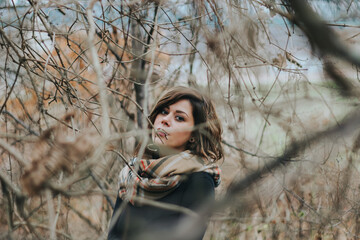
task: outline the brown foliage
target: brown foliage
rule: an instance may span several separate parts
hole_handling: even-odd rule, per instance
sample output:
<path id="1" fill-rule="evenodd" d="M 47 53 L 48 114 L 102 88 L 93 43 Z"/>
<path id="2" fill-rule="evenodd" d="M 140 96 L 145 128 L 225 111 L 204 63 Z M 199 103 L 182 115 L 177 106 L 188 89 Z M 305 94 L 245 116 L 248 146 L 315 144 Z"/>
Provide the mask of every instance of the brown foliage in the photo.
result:
<path id="1" fill-rule="evenodd" d="M 225 160 L 222 166 L 224 181 L 217 195 L 220 210 L 210 224 L 207 239 L 358 239 L 360 231 L 358 155 L 360 143 L 357 126 L 359 117 L 353 116 L 353 122 L 344 122 L 348 113 L 358 111 L 359 63 L 356 51 L 349 51 L 344 41 L 357 42 L 358 34 L 354 27 L 321 21 L 313 7 L 319 1 L 329 7 L 333 1 L 270 0 L 246 1 L 96 1 L 92 19 L 87 16 L 87 5 L 79 1 L 62 2 L 29 0 L 27 6 L 17 6 L 21 1 L 3 1 L 0 10 L 1 17 L 0 40 L 0 90 L 3 94 L 1 100 L 1 136 L 6 143 L 0 153 L 0 178 L 2 189 L 0 201 L 1 229 L 0 238 L 26 238 L 91 239 L 104 236 L 117 190 L 117 176 L 124 163 L 118 156 L 130 159 L 136 137 L 141 137 L 139 120 L 158 95 L 169 86 L 189 84 L 208 92 L 215 102 L 224 127 Z M 106 152 L 92 164 L 88 164 L 100 142 L 105 107 L 108 111 L 111 143 L 118 154 Z M 335 6 L 348 16 L 357 12 L 360 5 L 355 1 L 344 1 Z M 94 47 L 98 58 L 93 59 L 89 52 L 89 22 L 95 23 Z M 100 71 L 107 88 L 100 95 L 98 75 Z M 341 40 L 332 30 L 338 27 L 350 29 L 346 34 L 343 30 Z M 101 70 L 97 72 L 93 64 L 94 59 L 99 61 Z M 315 65 L 322 66 L 314 77 L 312 69 Z M 24 170 L 24 164 L 26 157 L 32 160 Z M 106 95 L 106 101 L 99 102 L 100 96 Z M 300 40 L 301 36 L 307 36 L 308 42 Z M 61 118 L 70 111 L 79 111 Z M 144 98 L 149 105 L 142 105 Z"/>
<path id="2" fill-rule="evenodd" d="M 64 170 L 67 172 L 72 173 L 77 165 L 83 161 L 93 153 L 100 140 L 100 137 L 98 133 L 94 131 L 85 129 L 80 133 L 74 136 L 70 136 L 65 126 L 58 124 L 57 125 L 47 130 L 41 135 L 39 140 L 34 143 L 33 149 L 29 156 L 31 156 L 31 163 L 25 170 L 21 180 L 23 186 L 29 195 L 39 194 L 41 189 L 43 189 L 48 181 L 60 171 Z M 67 123 L 73 115 L 73 114 L 68 114 L 64 119 Z"/>

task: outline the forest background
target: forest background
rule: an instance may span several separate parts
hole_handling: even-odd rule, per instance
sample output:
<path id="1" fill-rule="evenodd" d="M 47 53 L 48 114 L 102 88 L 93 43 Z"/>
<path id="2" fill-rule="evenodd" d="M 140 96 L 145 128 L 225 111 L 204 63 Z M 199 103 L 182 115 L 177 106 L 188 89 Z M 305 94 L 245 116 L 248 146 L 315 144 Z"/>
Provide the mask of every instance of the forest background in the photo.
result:
<path id="1" fill-rule="evenodd" d="M 360 235 L 360 184 L 358 152 L 360 146 L 359 77 L 360 58 L 359 47 L 359 2 L 351 0 L 338 1 L 324 0 L 305 1 L 299 0 L 201 0 L 197 1 L 179 0 L 133 0 L 67 1 L 1 0 L 0 5 L 0 167 L 0 239 L 105 239 L 117 193 L 117 177 L 121 169 L 131 157 L 135 144 L 147 135 L 147 116 L 152 103 L 166 88 L 177 85 L 191 86 L 210 96 L 214 101 L 223 126 L 223 141 L 225 156 L 221 164 L 223 181 L 217 192 L 217 203 L 207 207 L 205 211 L 213 213 L 204 239 L 358 239 Z M 179 232 L 162 235 L 162 239 L 175 238 L 196 229 L 196 223 L 189 225 L 179 225 Z"/>

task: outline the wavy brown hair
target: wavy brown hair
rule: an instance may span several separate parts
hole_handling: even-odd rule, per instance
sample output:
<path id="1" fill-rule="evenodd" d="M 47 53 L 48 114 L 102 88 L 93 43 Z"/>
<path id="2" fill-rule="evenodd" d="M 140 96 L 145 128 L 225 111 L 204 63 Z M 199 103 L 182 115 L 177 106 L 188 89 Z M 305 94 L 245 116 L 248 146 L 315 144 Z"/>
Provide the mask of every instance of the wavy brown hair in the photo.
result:
<path id="1" fill-rule="evenodd" d="M 207 97 L 196 90 L 191 88 L 178 86 L 170 89 L 161 95 L 159 99 L 155 104 L 149 116 L 151 123 L 154 123 L 157 115 L 165 108 L 183 99 L 189 100 L 192 106 L 192 112 L 194 119 L 194 129 L 191 136 L 195 138 L 195 143 L 188 142 L 185 150 L 191 150 L 193 154 L 201 156 L 211 161 L 215 162 L 223 157 L 223 150 L 221 144 L 221 140 L 222 129 L 214 107 L 212 101 Z"/>

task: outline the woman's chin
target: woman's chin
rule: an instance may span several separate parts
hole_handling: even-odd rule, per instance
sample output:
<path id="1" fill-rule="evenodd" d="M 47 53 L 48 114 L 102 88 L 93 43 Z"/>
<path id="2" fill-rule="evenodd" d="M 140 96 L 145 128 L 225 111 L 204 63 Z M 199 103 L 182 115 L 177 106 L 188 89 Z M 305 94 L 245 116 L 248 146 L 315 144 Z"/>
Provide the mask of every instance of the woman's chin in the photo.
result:
<path id="1" fill-rule="evenodd" d="M 166 142 L 161 140 L 157 138 L 156 138 L 154 142 L 153 140 L 153 144 L 154 144 L 160 147 L 161 146 L 167 146 Z"/>

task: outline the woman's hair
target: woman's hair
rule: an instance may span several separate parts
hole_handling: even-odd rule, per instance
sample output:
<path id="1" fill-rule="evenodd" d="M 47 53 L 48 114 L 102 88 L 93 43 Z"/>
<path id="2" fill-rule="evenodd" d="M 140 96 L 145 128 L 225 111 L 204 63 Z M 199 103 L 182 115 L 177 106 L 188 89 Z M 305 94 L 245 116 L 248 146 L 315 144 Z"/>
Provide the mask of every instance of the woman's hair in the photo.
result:
<path id="1" fill-rule="evenodd" d="M 150 121 L 154 123 L 157 116 L 163 109 L 183 99 L 189 100 L 192 106 L 192 112 L 194 119 L 194 129 L 191 136 L 196 139 L 194 143 L 188 142 L 186 149 L 192 151 L 192 153 L 200 156 L 212 161 L 217 161 L 223 157 L 223 150 L 221 144 L 221 139 L 222 129 L 214 107 L 210 99 L 196 90 L 191 88 L 178 86 L 170 89 L 163 94 L 155 104 L 149 116 Z"/>

